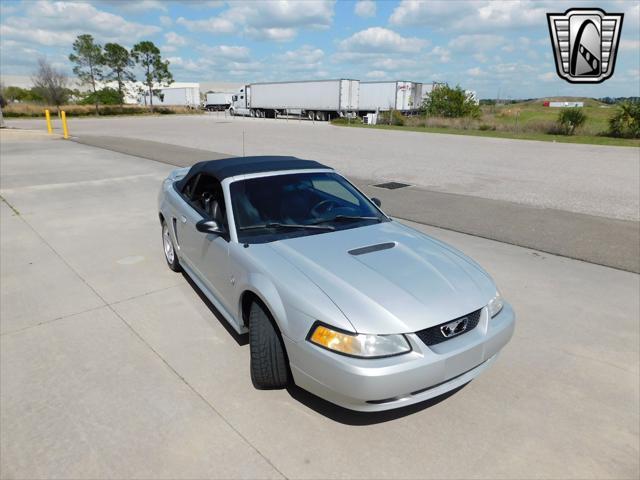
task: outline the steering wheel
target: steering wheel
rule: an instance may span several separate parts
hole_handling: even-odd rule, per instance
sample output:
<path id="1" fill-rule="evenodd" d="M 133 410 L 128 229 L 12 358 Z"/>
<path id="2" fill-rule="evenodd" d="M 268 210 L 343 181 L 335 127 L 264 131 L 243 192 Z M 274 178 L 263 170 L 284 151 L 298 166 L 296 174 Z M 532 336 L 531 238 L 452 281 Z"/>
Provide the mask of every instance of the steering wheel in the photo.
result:
<path id="1" fill-rule="evenodd" d="M 318 217 L 322 217 L 326 214 L 332 211 L 337 205 L 336 201 L 330 200 L 323 200 L 318 203 L 312 208 L 310 212 L 313 216 Z"/>

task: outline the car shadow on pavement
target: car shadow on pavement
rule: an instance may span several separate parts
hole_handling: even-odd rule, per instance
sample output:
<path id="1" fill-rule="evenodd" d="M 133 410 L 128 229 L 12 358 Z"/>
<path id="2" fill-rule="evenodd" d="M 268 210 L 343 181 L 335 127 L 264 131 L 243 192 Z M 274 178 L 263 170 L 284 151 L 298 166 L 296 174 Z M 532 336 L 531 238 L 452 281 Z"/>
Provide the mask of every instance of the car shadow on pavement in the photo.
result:
<path id="1" fill-rule="evenodd" d="M 187 274 L 183 270 L 182 275 L 187 282 L 203 302 L 209 309 L 213 315 L 240 347 L 247 345 L 249 341 L 249 337 L 247 333 L 243 334 L 238 334 L 223 316 L 200 289 Z"/>
<path id="2" fill-rule="evenodd" d="M 309 408 L 332 420 L 346 425 L 355 426 L 364 426 L 382 423 L 398 419 L 416 413 L 434 406 L 455 394 L 466 386 L 469 382 L 459 387 L 441 395 L 419 403 L 381 412 L 360 412 L 351 410 L 338 406 L 320 398 L 308 392 L 293 384 L 286 388 L 293 398 Z"/>
<path id="3" fill-rule="evenodd" d="M 298 401 L 307 407 L 328 418 L 339 423 L 354 426 L 364 426 L 387 422 L 419 412 L 434 406 L 450 397 L 465 387 L 468 383 L 437 397 L 415 404 L 381 412 L 360 412 L 344 408 L 331 403 L 304 390 L 292 383 L 287 389 L 292 398 Z M 250 340 L 248 334 L 238 334 L 201 290 L 186 273 L 182 272 L 183 277 L 219 322 L 239 346 L 246 346 Z"/>

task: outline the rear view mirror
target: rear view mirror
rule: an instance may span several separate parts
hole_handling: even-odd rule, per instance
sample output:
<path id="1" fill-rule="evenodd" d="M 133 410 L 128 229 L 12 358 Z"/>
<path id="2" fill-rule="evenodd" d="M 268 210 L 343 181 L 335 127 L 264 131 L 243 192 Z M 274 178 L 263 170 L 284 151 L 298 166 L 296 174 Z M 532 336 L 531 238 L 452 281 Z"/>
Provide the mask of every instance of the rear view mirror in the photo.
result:
<path id="1" fill-rule="evenodd" d="M 374 197 L 370 199 L 376 206 L 380 208 L 382 204 L 381 200 L 375 197 Z"/>
<path id="2" fill-rule="evenodd" d="M 219 225 L 216 221 L 212 220 L 202 220 L 196 223 L 196 227 L 197 231 L 204 233 L 221 235 L 220 234 L 224 233 L 223 227 Z"/>

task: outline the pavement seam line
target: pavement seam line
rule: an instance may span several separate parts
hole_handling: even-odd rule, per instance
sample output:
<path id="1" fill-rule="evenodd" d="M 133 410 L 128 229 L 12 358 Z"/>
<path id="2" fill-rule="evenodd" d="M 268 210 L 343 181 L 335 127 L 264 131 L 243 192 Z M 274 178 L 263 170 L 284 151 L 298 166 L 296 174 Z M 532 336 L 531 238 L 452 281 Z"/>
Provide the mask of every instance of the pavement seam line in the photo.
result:
<path id="1" fill-rule="evenodd" d="M 107 307 L 143 344 L 179 379 L 197 396 L 234 432 L 269 465 L 284 479 L 289 478 L 281 471 L 226 418 L 196 389 L 165 360 L 128 322 L 116 311 L 114 307 L 105 300 L 88 281 L 79 274 L 62 256 L 27 220 L 20 216 L 21 219 L 60 260 L 105 304 L 99 308 Z"/>
<path id="2" fill-rule="evenodd" d="M 0 200 L 6 204 L 12 211 L 15 215 L 20 217 L 21 216 L 19 211 L 9 202 L 1 195 L 0 196 Z"/>
<path id="3" fill-rule="evenodd" d="M 9 336 L 14 334 L 18 334 L 41 326 L 49 324 L 72 317 L 90 312 L 104 308 L 107 305 L 100 305 L 88 309 L 63 315 L 52 319 L 44 320 L 34 325 L 28 326 L 14 330 L 8 331 L 0 334 L 0 337 Z"/>
<path id="4" fill-rule="evenodd" d="M 61 320 L 93 311 L 109 306 L 116 305 L 133 300 L 135 300 L 150 295 L 177 287 L 178 287 L 182 284 L 176 284 L 170 286 L 149 291 L 135 296 L 129 297 L 106 304 L 90 308 L 76 312 L 69 313 L 61 316 L 39 322 L 39 323 L 18 329 L 0 333 L 0 337 L 19 333 Z"/>

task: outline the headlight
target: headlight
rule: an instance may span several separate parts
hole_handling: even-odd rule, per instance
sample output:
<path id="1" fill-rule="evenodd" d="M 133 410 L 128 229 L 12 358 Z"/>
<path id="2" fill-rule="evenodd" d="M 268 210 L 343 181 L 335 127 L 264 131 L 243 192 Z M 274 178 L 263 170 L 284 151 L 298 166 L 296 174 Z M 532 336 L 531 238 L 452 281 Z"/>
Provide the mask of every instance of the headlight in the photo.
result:
<path id="1" fill-rule="evenodd" d="M 308 338 L 311 342 L 322 347 L 341 354 L 358 357 L 371 358 L 392 356 L 410 352 L 411 348 L 404 335 L 385 335 L 353 334 L 334 330 L 324 325 L 318 324 L 312 328 Z"/>
<path id="2" fill-rule="evenodd" d="M 488 306 L 488 310 L 490 318 L 496 316 L 502 309 L 504 305 L 504 301 L 500 293 L 496 291 L 496 295 L 489 301 Z"/>

